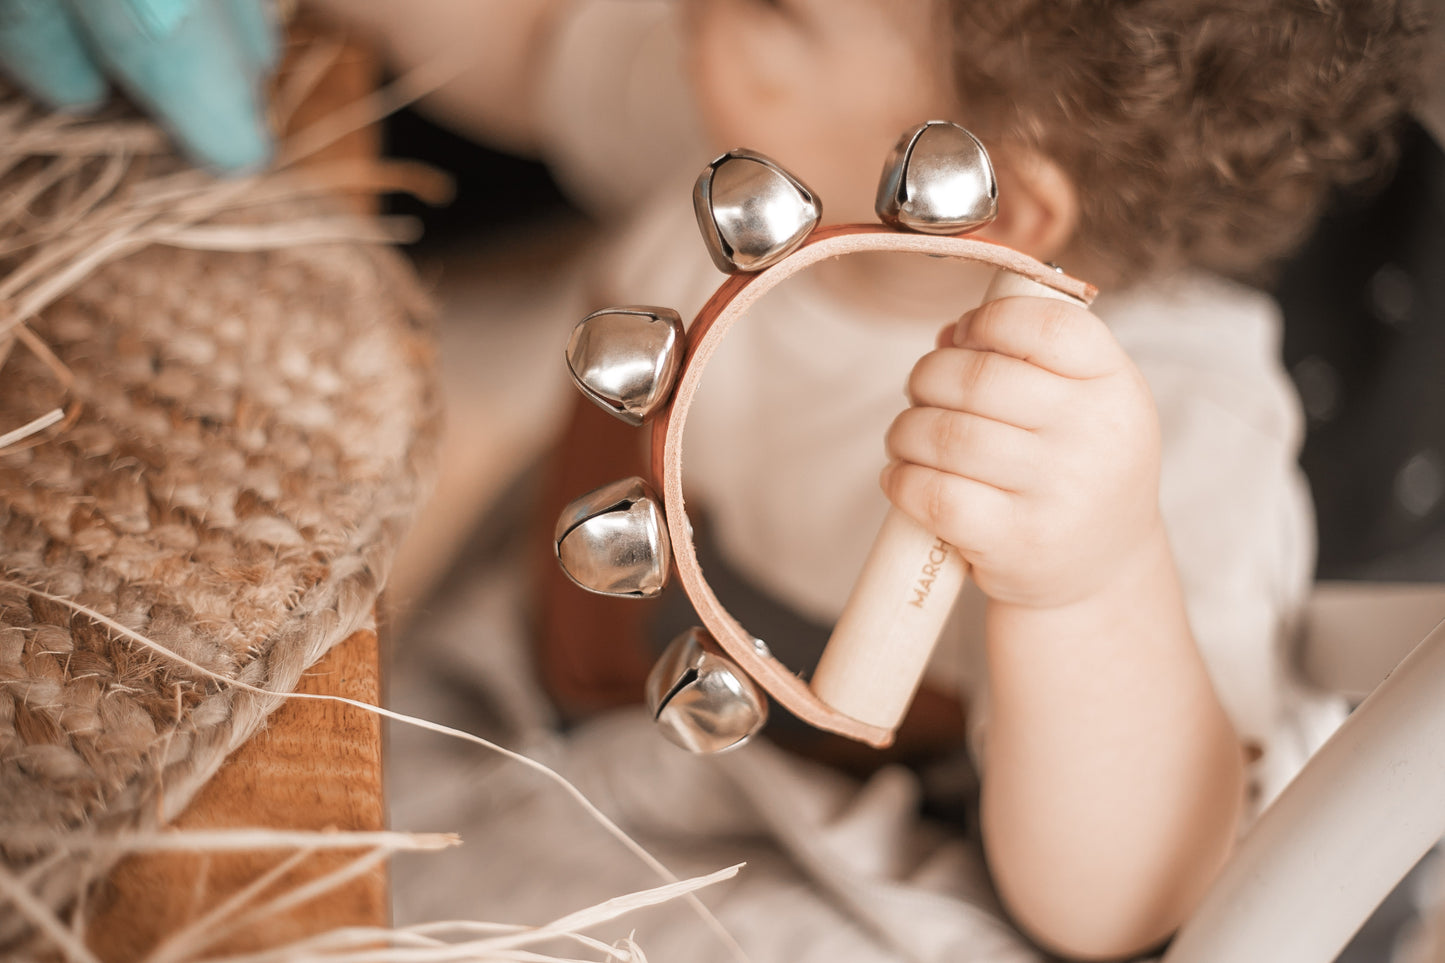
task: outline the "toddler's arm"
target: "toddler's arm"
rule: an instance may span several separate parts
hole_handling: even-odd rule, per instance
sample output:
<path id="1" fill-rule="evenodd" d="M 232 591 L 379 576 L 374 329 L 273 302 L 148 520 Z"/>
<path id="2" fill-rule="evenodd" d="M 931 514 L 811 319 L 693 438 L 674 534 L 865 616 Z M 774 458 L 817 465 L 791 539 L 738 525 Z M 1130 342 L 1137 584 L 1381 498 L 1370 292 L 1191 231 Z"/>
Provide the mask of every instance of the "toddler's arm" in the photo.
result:
<path id="1" fill-rule="evenodd" d="M 913 406 L 897 419 L 888 437 L 891 462 L 882 483 L 893 502 L 959 548 L 990 601 L 987 618 L 991 711 L 986 737 L 982 819 L 985 844 L 998 888 L 1017 920 L 1040 940 L 1070 955 L 1094 958 L 1122 957 L 1161 941 L 1188 914 L 1225 858 L 1234 836 L 1244 792 L 1241 746 L 1212 688 L 1186 621 L 1183 598 L 1157 503 L 1160 441 L 1149 387 L 1100 320 L 1080 307 L 1016 297 L 991 303 L 965 316 L 939 349 L 921 360 L 909 380 Z"/>
<path id="2" fill-rule="evenodd" d="M 324 14 L 355 29 L 383 51 L 398 72 L 433 62 L 445 71 L 455 65 L 455 75 L 422 103 L 457 132 L 520 154 L 534 153 L 538 147 L 536 100 L 540 68 L 548 32 L 560 0 L 384 0 L 308 0 Z"/>

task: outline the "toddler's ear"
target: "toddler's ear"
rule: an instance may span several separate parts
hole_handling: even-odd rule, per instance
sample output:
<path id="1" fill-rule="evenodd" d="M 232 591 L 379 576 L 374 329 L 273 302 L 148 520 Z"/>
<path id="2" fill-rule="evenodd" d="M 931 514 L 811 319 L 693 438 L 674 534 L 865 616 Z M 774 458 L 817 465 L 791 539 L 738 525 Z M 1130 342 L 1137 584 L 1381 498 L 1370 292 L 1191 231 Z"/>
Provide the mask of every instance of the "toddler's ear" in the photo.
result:
<path id="1" fill-rule="evenodd" d="M 1051 160 L 1032 151 L 1015 149 L 999 160 L 996 171 L 999 188 L 998 217 L 980 235 L 1045 261 L 1056 258 L 1069 247 L 1074 237 L 1078 215 L 1078 197 L 1073 183 L 1061 168 Z"/>

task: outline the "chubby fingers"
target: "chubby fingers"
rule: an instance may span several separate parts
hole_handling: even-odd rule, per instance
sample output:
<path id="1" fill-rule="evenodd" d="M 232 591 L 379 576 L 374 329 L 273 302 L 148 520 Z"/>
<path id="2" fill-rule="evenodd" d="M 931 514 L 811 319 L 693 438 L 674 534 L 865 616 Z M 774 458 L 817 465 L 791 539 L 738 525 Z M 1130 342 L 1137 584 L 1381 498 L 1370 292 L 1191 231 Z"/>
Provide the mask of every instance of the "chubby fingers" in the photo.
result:
<path id="1" fill-rule="evenodd" d="M 967 412 L 1023 429 L 1036 430 L 1049 420 L 1049 414 L 1064 402 L 1067 386 L 1059 377 L 1026 361 L 994 351 L 969 348 L 943 348 L 926 354 L 913 368 L 907 386 L 908 399 L 916 406 Z"/>
<path id="2" fill-rule="evenodd" d="M 1029 297 L 1009 297 L 989 302 L 963 315 L 953 329 L 952 344 L 957 347 L 999 353 L 1028 363 L 1065 378 L 1088 379 L 1110 374 L 1119 367 L 1123 354 L 1117 342 L 1102 321 L 1082 306 L 1052 299 Z"/>
<path id="3" fill-rule="evenodd" d="M 1009 492 L 1021 492 L 1040 471 L 1040 439 L 1030 431 L 971 413 L 931 407 L 914 407 L 906 410 L 895 419 L 886 437 L 887 452 L 891 460 L 901 461 L 967 478 Z"/>
<path id="4" fill-rule="evenodd" d="M 1018 496 L 978 480 L 908 462 L 891 461 L 880 475 L 880 484 L 885 494 L 895 506 L 931 532 L 963 551 L 966 557 L 998 543 L 1012 523 Z"/>

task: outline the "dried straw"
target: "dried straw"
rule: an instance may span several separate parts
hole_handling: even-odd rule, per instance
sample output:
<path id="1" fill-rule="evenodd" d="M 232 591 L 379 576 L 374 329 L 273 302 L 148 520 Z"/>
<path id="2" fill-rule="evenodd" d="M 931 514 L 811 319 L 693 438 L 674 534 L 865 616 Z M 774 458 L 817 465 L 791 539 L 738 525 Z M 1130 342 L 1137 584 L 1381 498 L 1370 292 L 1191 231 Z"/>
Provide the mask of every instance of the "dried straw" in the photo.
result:
<path id="1" fill-rule="evenodd" d="M 411 164 L 345 162 L 220 181 L 180 164 L 154 126 L 114 112 L 90 120 L 47 114 L 0 86 L 0 567 L 8 586 L 0 590 L 0 856 L 6 864 L 0 910 L 0 955 L 23 952 L 38 934 L 73 957 L 86 891 L 134 841 L 160 842 L 153 829 L 173 819 L 231 751 L 254 732 L 319 655 L 369 621 L 395 547 L 424 490 L 433 459 L 437 405 L 425 303 L 405 263 L 378 244 L 409 234 L 411 224 L 348 217 L 331 198 L 334 192 L 401 188 L 444 199 L 447 180 Z M 221 675 L 251 683 L 244 692 L 171 668 L 30 591 L 38 587 L 156 637 Z M 347 131 L 360 112 L 321 122 L 287 153 L 288 165 Z M 294 104 L 324 68 L 324 55 L 306 54 L 285 91 Z M 395 840 L 365 844 L 366 853 L 393 852 Z"/>
<path id="2" fill-rule="evenodd" d="M 554 781 L 667 884 L 530 928 L 455 921 L 401 929 L 346 928 L 233 961 L 557 960 L 530 947 L 561 937 L 613 960 L 646 962 L 630 938 L 609 946 L 577 931 L 676 897 L 690 900 L 738 960 L 747 957 L 693 893 L 738 871 L 679 881 L 560 775 L 533 760 L 464 732 L 355 700 L 291 692 L 305 667 L 369 619 L 394 547 L 422 491 L 434 443 L 436 401 L 420 298 L 405 265 L 379 246 L 411 235 L 408 221 L 348 218 L 327 201 L 337 191 L 407 190 L 437 202 L 449 196 L 447 179 L 415 164 L 348 161 L 297 169 L 295 163 L 438 84 L 454 68 L 438 63 L 303 130 L 285 144 L 276 170 L 221 183 L 178 163 L 152 125 L 115 113 L 91 121 L 43 114 L 5 87 L 0 92 L 0 854 L 0 952 L 47 949 L 77 963 L 95 960 L 83 941 L 86 889 L 125 852 L 295 849 L 291 856 L 157 946 L 151 963 L 195 961 L 229 933 L 341 885 L 397 851 L 454 845 L 448 834 L 159 830 L 276 706 L 293 697 L 331 701 L 492 748 Z M 296 888 L 267 896 L 291 867 L 320 849 L 357 850 L 340 868 Z M 277 99 L 283 113 L 302 100 L 336 51 L 323 44 L 301 61 Z"/>
<path id="3" fill-rule="evenodd" d="M 580 805 L 588 815 L 669 885 L 680 886 L 682 882 L 657 859 L 604 813 L 567 779 L 541 762 L 468 732 L 350 698 L 324 694 L 291 692 L 282 694 L 284 699 L 322 701 L 343 704 L 398 722 L 482 746 L 539 773 L 557 785 Z M 278 694 L 208 669 L 80 603 L 0 578 L 0 585 L 21 590 L 62 606 L 93 620 L 115 634 L 180 665 L 199 675 L 229 686 L 267 696 Z M 747 960 L 746 954 L 718 919 L 687 890 L 679 890 L 677 895 L 685 895 L 704 922 L 738 960 Z"/>
<path id="4" fill-rule="evenodd" d="M 221 183 L 170 158 L 168 144 L 151 125 L 129 119 L 88 119 L 42 113 L 15 90 L 0 85 L 0 175 L 5 177 L 0 210 L 0 258 L 6 258 L 0 290 L 0 370 L 17 336 L 53 370 L 62 397 L 70 387 L 65 368 L 24 325 L 103 265 L 155 244 L 237 252 L 339 242 L 386 243 L 416 239 L 418 226 L 406 218 L 360 220 L 354 217 L 291 217 L 268 223 L 207 223 L 246 209 L 345 191 L 408 191 L 431 203 L 446 202 L 452 192 L 449 178 L 415 163 L 354 160 L 296 170 L 295 166 L 349 133 L 374 122 L 443 83 L 456 68 L 437 62 L 405 76 L 391 86 L 337 111 L 287 139 L 276 167 L 266 173 Z M 276 99 L 282 121 L 329 69 L 340 48 L 323 42 L 303 55 Z M 59 423 L 50 412 L 8 431 L 0 424 L 0 453 Z"/>
<path id="5" fill-rule="evenodd" d="M 159 840 L 165 840 L 161 848 L 195 851 L 300 847 L 296 853 L 169 938 L 144 958 L 143 963 L 189 963 L 203 959 L 233 963 L 294 963 L 313 960 L 334 963 L 436 963 L 454 960 L 521 960 L 556 963 L 569 959 L 523 950 L 528 946 L 559 939 L 571 940 L 613 960 L 646 963 L 645 954 L 629 936 L 610 946 L 582 932 L 636 911 L 681 898 L 693 899 L 696 891 L 737 876 L 742 863 L 704 875 L 617 897 L 538 926 L 450 920 L 397 928 L 344 927 L 257 952 L 217 957 L 205 951 L 238 930 L 256 925 L 363 874 L 396 851 L 433 849 L 459 844 L 459 838 L 448 834 L 368 833 L 276 833 L 265 830 L 171 832 L 130 839 L 135 851 L 148 851 Z M 54 949 L 72 963 L 99 963 L 78 933 L 67 929 L 56 914 L 35 899 L 24 884 L 0 864 L 0 894 L 16 903 L 50 940 Z M 335 871 L 251 908 L 251 903 L 320 847 L 353 848 L 359 845 L 372 847 Z"/>

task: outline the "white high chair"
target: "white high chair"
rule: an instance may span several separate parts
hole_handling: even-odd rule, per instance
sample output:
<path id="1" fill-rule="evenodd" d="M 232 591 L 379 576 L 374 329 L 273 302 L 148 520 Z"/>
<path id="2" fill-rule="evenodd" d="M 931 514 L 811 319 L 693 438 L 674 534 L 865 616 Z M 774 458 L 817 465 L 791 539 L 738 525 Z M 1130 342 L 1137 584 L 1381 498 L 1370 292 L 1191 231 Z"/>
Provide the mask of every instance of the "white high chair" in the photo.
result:
<path id="1" fill-rule="evenodd" d="M 1179 931 L 1163 963 L 1327 963 L 1333 960 L 1406 872 L 1445 834 L 1445 621 L 1445 584 L 1392 584 L 1320 583 L 1309 603 L 1301 662 L 1306 676 L 1314 684 L 1364 701 L 1256 821 L 1194 915 Z"/>

